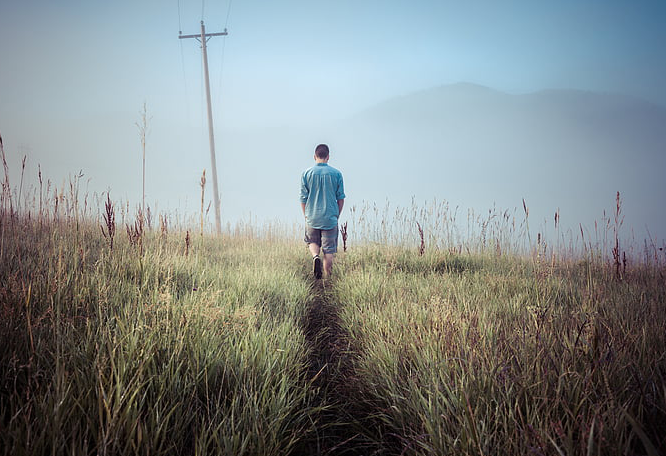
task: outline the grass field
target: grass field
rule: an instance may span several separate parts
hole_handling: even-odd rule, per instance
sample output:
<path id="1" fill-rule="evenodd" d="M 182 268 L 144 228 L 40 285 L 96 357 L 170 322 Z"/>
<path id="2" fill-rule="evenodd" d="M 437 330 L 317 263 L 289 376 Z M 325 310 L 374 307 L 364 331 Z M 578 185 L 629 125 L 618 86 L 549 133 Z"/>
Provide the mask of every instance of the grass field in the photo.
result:
<path id="1" fill-rule="evenodd" d="M 455 235 L 433 242 L 431 225 L 425 224 L 424 248 L 395 236 L 390 242 L 356 241 L 338 255 L 334 279 L 313 282 L 304 243 L 263 229 L 239 229 L 219 238 L 169 227 L 165 218 L 161 230 L 136 225 L 119 226 L 111 246 L 108 222 L 88 216 L 73 202 L 18 214 L 3 198 L 0 233 L 0 454 L 207 455 L 375 454 L 380 455 L 657 455 L 666 453 L 666 272 L 659 250 L 623 265 L 590 247 L 580 255 L 542 248 L 544 240 L 535 240 L 518 253 L 515 225 L 495 225 L 467 244 Z M 369 221 L 357 214 L 352 230 Z M 404 224 L 412 223 L 402 213 L 397 214 Z"/>

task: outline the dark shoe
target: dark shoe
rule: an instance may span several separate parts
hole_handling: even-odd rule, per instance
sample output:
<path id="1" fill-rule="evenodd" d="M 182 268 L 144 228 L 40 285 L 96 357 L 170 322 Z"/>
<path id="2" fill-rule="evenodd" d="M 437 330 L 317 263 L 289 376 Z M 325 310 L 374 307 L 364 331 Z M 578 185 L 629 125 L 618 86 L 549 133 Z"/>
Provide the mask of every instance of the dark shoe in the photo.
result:
<path id="1" fill-rule="evenodd" d="M 315 279 L 321 279 L 322 277 L 322 263 L 320 258 L 317 254 L 317 256 L 313 257 L 313 271 Z"/>

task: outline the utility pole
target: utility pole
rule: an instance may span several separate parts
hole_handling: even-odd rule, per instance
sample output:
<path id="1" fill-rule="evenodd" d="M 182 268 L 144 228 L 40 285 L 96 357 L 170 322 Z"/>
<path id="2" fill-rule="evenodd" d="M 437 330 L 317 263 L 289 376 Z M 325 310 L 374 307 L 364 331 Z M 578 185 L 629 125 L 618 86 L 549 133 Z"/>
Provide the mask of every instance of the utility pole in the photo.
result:
<path id="1" fill-rule="evenodd" d="M 216 231 L 217 235 L 221 235 L 221 223 L 220 204 L 216 164 L 215 146 L 214 141 L 213 123 L 209 80 L 206 44 L 209 38 L 215 36 L 225 36 L 228 34 L 226 28 L 224 32 L 210 33 L 206 34 L 203 19 L 201 22 L 201 31 L 200 35 L 182 35 L 182 32 L 179 32 L 179 39 L 192 38 L 196 39 L 201 43 L 202 47 L 203 70 L 205 83 L 205 87 L 207 102 L 207 112 L 209 132 L 209 141 L 211 157 L 211 168 L 213 179 L 213 191 L 216 221 Z"/>

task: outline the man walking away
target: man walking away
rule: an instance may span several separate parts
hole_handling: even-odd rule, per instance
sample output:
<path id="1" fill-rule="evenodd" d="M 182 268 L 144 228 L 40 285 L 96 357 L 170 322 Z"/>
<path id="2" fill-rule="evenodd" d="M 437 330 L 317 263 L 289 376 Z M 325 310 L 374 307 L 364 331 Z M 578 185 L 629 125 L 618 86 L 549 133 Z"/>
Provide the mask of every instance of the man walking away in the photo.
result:
<path id="1" fill-rule="evenodd" d="M 338 170 L 328 165 L 329 157 L 329 147 L 325 144 L 319 144 L 315 149 L 315 165 L 303 172 L 301 179 L 300 196 L 301 205 L 305 218 L 306 224 L 305 241 L 313 258 L 313 272 L 316 279 L 320 279 L 322 275 L 322 261 L 320 257 L 320 248 L 323 252 L 323 270 L 326 276 L 331 276 L 334 256 L 337 251 L 338 231 L 338 218 L 343 208 L 345 196 L 342 173 Z"/>

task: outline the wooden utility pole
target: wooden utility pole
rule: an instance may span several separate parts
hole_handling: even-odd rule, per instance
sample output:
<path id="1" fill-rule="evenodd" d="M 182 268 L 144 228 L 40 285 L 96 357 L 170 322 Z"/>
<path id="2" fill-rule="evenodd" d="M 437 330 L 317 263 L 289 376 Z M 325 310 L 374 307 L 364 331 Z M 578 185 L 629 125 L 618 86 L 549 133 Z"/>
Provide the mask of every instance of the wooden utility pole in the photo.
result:
<path id="1" fill-rule="evenodd" d="M 203 69 L 207 102 L 207 112 L 209 131 L 209 141 L 211 157 L 211 168 L 213 180 L 213 192 L 216 221 L 216 234 L 221 235 L 221 223 L 220 204 L 216 164 L 215 146 L 214 141 L 213 123 L 210 90 L 206 44 L 209 38 L 215 36 L 225 36 L 228 34 L 226 28 L 224 32 L 210 33 L 206 34 L 203 19 L 201 22 L 201 33 L 198 35 L 183 35 L 179 31 L 179 39 L 192 38 L 196 39 L 201 43 L 202 47 Z"/>

